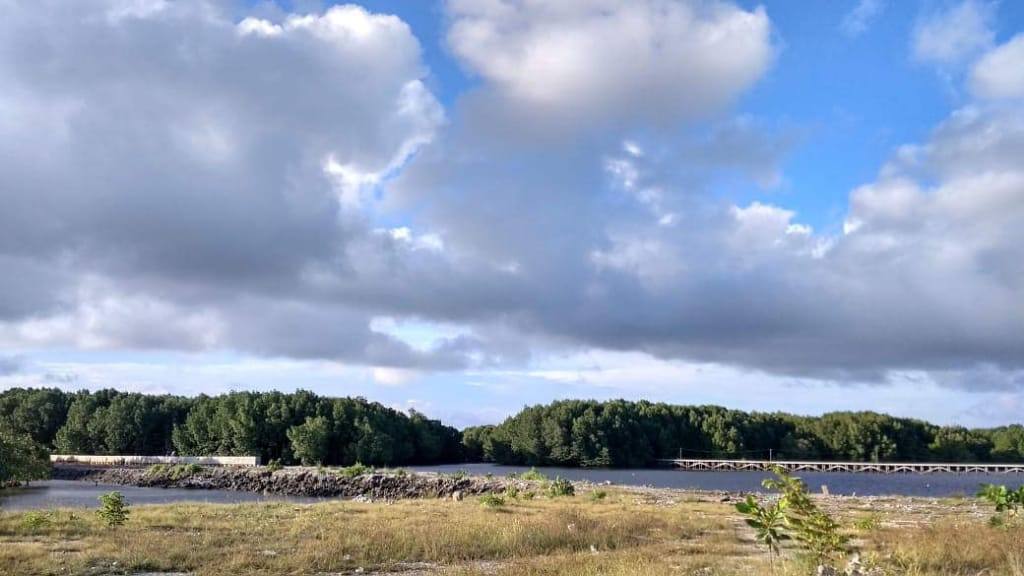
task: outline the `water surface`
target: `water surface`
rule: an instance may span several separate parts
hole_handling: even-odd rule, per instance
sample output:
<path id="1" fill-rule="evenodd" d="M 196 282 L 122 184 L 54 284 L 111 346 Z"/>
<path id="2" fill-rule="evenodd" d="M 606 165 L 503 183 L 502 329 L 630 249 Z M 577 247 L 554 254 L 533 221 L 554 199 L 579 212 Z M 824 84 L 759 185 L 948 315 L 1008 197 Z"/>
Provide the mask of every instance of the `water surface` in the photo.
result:
<path id="1" fill-rule="evenodd" d="M 0 490 L 0 510 L 11 511 L 62 508 L 95 508 L 100 495 L 113 490 L 120 491 L 132 505 L 163 504 L 185 502 L 222 504 L 282 501 L 298 503 L 315 503 L 323 499 L 218 490 L 148 488 L 98 484 L 79 481 L 51 480 L 16 489 Z M 797 474 L 817 493 L 826 485 L 832 495 L 893 495 L 935 497 L 973 495 L 981 483 L 996 483 L 1014 486 L 1024 484 L 1024 475 L 966 474 L 893 474 L 809 473 Z M 761 491 L 761 482 L 769 474 L 758 472 L 700 472 L 665 469 L 601 469 L 539 468 L 541 472 L 550 477 L 560 476 L 572 480 L 583 480 L 597 483 L 666 488 L 733 491 Z M 528 467 L 487 464 L 462 464 L 454 465 L 411 467 L 411 471 L 452 473 L 464 471 L 470 474 L 502 476 L 527 471 Z"/>
<path id="2" fill-rule="evenodd" d="M 94 508 L 98 506 L 99 495 L 115 490 L 122 493 L 130 505 L 164 504 L 185 502 L 226 504 L 252 502 L 284 501 L 302 503 L 310 503 L 320 501 L 314 498 L 292 497 L 220 490 L 144 488 L 140 487 L 98 484 L 83 481 L 51 480 L 40 482 L 34 482 L 28 486 L 0 491 L 0 511 L 17 511 L 62 508 Z"/>
<path id="3" fill-rule="evenodd" d="M 1015 486 L 1024 484 L 1024 474 L 892 474 L 854 473 L 821 473 L 804 472 L 795 474 L 806 482 L 812 491 L 818 492 L 826 485 L 830 494 L 839 495 L 890 495 L 940 497 L 975 495 L 981 483 L 994 483 Z M 549 477 L 559 476 L 571 480 L 584 480 L 597 483 L 608 482 L 612 484 L 666 488 L 731 491 L 761 491 L 761 480 L 771 475 L 763 472 L 729 471 L 722 472 L 663 469 L 604 469 L 538 468 Z M 530 470 L 526 467 L 486 464 L 464 464 L 409 468 L 415 471 L 430 471 L 450 473 L 462 470 L 474 475 L 492 474 L 498 477 Z"/>

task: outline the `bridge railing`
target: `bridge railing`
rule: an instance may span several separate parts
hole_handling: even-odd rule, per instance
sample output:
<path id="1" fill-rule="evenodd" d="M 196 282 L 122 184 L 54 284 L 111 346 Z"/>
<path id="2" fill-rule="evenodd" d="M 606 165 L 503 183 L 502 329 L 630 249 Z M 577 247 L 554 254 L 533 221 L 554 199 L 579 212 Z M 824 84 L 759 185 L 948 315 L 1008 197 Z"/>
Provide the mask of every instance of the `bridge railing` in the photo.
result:
<path id="1" fill-rule="evenodd" d="M 853 462 L 829 461 L 760 460 L 688 459 L 664 459 L 663 463 L 679 468 L 698 471 L 703 470 L 719 471 L 742 470 L 767 471 L 776 466 L 792 471 L 849 472 L 880 473 L 938 473 L 942 472 L 955 473 L 1024 473 L 1024 464 L 982 463 L 901 462 Z"/>
<path id="2" fill-rule="evenodd" d="M 160 464 L 192 464 L 218 466 L 251 467 L 260 465 L 260 456 L 151 456 L 129 455 L 67 455 L 59 454 L 50 456 L 51 463 L 83 464 L 113 466 L 140 466 Z"/>

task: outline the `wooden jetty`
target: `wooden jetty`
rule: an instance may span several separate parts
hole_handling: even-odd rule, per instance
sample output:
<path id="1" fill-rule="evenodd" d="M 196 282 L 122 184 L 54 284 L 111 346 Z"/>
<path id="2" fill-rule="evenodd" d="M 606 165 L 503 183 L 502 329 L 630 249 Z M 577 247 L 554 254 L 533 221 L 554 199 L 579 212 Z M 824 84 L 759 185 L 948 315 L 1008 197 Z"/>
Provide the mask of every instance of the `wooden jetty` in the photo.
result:
<path id="1" fill-rule="evenodd" d="M 1001 474 L 1024 473 L 1024 464 L 939 463 L 927 462 L 840 462 L 818 461 L 697 459 L 667 459 L 659 461 L 664 465 L 682 470 L 695 471 L 768 471 L 775 467 L 780 467 L 791 472 L 833 472 L 890 474 L 907 473 L 923 474 L 946 473 L 968 473 Z"/>

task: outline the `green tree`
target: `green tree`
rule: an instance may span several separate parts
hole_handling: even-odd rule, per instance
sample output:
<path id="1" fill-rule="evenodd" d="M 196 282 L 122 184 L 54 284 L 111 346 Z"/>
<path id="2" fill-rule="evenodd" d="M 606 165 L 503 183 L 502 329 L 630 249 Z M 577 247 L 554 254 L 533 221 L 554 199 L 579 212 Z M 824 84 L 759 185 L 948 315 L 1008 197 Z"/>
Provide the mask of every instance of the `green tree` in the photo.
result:
<path id="1" fill-rule="evenodd" d="M 991 437 L 983 433 L 966 429 L 962 427 L 944 427 L 936 430 L 933 441 L 928 446 L 934 460 L 949 462 L 979 462 L 988 460 L 991 454 L 993 446 Z"/>
<path id="2" fill-rule="evenodd" d="M 14 434 L 28 436 L 35 442 L 47 448 L 52 448 L 57 432 L 64 424 L 72 399 L 71 395 L 57 389 L 12 389 L 0 394 L 0 428 L 5 429 Z"/>
<path id="3" fill-rule="evenodd" d="M 0 487 L 8 486 L 48 478 L 50 474 L 50 467 L 49 456 L 44 448 L 32 440 L 29 436 L 21 434 L 14 434 L 5 430 L 0 430 Z"/>
<path id="4" fill-rule="evenodd" d="M 310 417 L 303 424 L 288 429 L 287 436 L 291 442 L 294 455 L 305 465 L 310 466 L 323 464 L 327 457 L 331 438 L 330 427 L 326 417 Z"/>
<path id="5" fill-rule="evenodd" d="M 99 496 L 100 506 L 96 513 L 107 526 L 112 527 L 123 525 L 127 520 L 130 513 L 127 502 L 121 492 L 114 491 Z"/>

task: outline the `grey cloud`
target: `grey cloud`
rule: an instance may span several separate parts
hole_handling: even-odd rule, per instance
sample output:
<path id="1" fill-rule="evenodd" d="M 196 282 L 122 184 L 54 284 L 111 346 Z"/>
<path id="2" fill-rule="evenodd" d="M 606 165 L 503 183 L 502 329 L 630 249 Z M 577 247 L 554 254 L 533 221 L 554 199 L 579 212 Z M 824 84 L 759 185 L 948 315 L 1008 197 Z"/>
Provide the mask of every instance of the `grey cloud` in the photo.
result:
<path id="1" fill-rule="evenodd" d="M 42 378 L 44 382 L 57 385 L 70 385 L 78 382 L 80 378 L 78 374 L 74 372 L 49 372 L 44 374 Z"/>
<path id="2" fill-rule="evenodd" d="M 545 27 L 532 3 L 449 3 L 457 52 L 485 81 L 453 108 L 441 133 L 443 114 L 419 81 L 425 76 L 416 40 L 400 20 L 336 11 L 331 18 L 369 18 L 370 38 L 356 44 L 267 11 L 244 32 L 212 4 L 184 2 L 167 11 L 112 21 L 79 3 L 69 10 L 34 10 L 31 3 L 0 23 L 0 170 L 5 210 L 0 213 L 0 262 L 9 273 L 0 278 L 0 342 L 89 347 L 217 350 L 434 370 L 523 363 L 537 353 L 598 347 L 833 380 L 882 381 L 898 371 L 963 374 L 943 381 L 970 389 L 1019 386 L 1024 364 L 1024 279 L 1022 111 L 1012 107 L 964 109 L 938 128 L 926 143 L 898 151 L 876 180 L 852 192 L 844 233 L 823 234 L 801 225 L 799 215 L 767 202 L 735 207 L 711 193 L 720 175 L 772 184 L 799 132 L 721 115 L 729 101 L 763 74 L 771 53 L 767 16 L 720 3 L 606 1 L 610 11 L 634 18 L 689 10 L 698 29 L 732 23 L 766 33 L 730 56 L 743 60 L 711 72 L 687 68 L 684 85 L 662 79 L 674 63 L 646 61 L 664 55 L 643 53 L 629 63 L 654 77 L 604 99 L 576 85 L 556 95 L 552 107 L 581 111 L 552 126 L 551 108 L 523 90 L 517 58 Z M 471 332 L 422 350 L 370 327 L 377 316 L 455 323 Z M 572 2 L 551 17 L 587 37 L 608 23 Z M 702 59 L 707 48 L 693 43 L 691 27 L 656 28 L 680 58 Z M 499 35 L 474 48 L 457 22 L 482 22 L 498 25 Z M 617 59 L 595 83 L 631 78 Z M 687 110 L 649 107 L 645 89 L 661 105 L 679 95 Z M 706 79 L 713 90 L 689 102 L 687 90 Z M 334 155 L 333 175 L 324 175 L 324 157 Z M 977 366 L 988 366 L 985 379 L 966 374 Z M 474 50 L 493 44 L 495 61 Z"/>
<path id="3" fill-rule="evenodd" d="M 315 313 L 266 315 L 253 335 L 237 329 L 233 303 L 240 298 L 263 299 L 282 311 L 291 299 L 315 298 L 315 289 L 305 278 L 310 269 L 350 270 L 346 246 L 371 232 L 359 205 L 375 181 L 431 138 L 444 113 L 425 87 L 419 44 L 404 21 L 351 6 L 333 8 L 317 16 L 299 18 L 266 9 L 259 13 L 276 21 L 235 18 L 233 3 L 190 0 L 172 3 L 107 0 L 101 2 L 5 4 L 0 30 L 0 175 L 4 209 L 0 211 L 0 321 L 7 325 L 0 339 L 88 346 L 193 349 L 239 346 L 256 352 L 358 358 L 364 353 L 403 364 L 421 362 L 387 340 L 366 341 L 365 313 L 347 320 L 364 322 L 362 330 L 311 323 L 320 333 L 285 341 L 276 335 L 293 332 L 296 319 L 311 320 Z"/>
<path id="4" fill-rule="evenodd" d="M 989 392 L 1003 392 L 1024 389 L 1024 370 L 1007 370 L 991 364 L 984 364 L 960 370 L 939 371 L 931 375 L 932 379 L 938 384 L 943 386 Z"/>
<path id="5" fill-rule="evenodd" d="M 0 356 L 0 377 L 16 374 L 22 370 L 25 364 L 24 358 L 20 356 Z"/>

